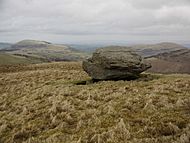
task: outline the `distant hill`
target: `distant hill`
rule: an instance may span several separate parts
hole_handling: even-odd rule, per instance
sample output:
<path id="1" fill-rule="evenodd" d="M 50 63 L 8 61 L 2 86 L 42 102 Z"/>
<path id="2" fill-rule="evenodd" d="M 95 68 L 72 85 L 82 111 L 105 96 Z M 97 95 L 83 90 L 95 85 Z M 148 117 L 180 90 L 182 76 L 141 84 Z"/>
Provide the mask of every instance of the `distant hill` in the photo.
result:
<path id="1" fill-rule="evenodd" d="M 12 47 L 1 50 L 0 51 L 1 55 L 5 53 L 4 57 L 7 56 L 14 56 L 27 59 L 33 63 L 39 63 L 39 61 L 43 62 L 62 61 L 80 61 L 89 56 L 88 55 L 87 53 L 81 52 L 70 47 L 65 45 L 61 45 L 53 44 L 49 42 L 44 41 L 28 40 L 24 40 L 12 45 L 10 46 Z M 8 60 L 5 64 L 9 63 Z"/>
<path id="2" fill-rule="evenodd" d="M 78 50 L 89 53 L 93 53 L 97 48 L 101 47 L 105 47 L 107 45 L 99 44 L 69 44 L 68 46 L 72 47 Z"/>
<path id="3" fill-rule="evenodd" d="M 185 47 L 190 48 L 190 44 L 184 44 Z"/>
<path id="4" fill-rule="evenodd" d="M 109 46 L 105 46 L 105 48 L 108 47 L 125 47 L 129 49 L 131 49 L 135 51 L 140 55 L 146 58 L 147 57 L 148 57 L 162 53 L 173 51 L 179 50 L 182 49 L 188 49 L 182 45 L 174 43 L 166 42 L 162 42 L 164 43 L 152 44 L 143 44 L 127 46 L 117 46 L 113 45 Z M 99 47 L 88 48 L 91 50 L 88 50 L 85 48 L 80 47 L 85 51 L 88 52 L 92 52 L 96 50 Z"/>
<path id="5" fill-rule="evenodd" d="M 153 68 L 149 69 L 150 72 L 165 73 L 189 73 L 190 75 L 190 49 L 180 49 L 182 50 L 170 51 L 172 52 L 163 53 L 147 58 L 146 60 L 151 63 L 152 67 Z"/>
<path id="6" fill-rule="evenodd" d="M 21 41 L 11 46 L 12 49 L 16 49 L 29 48 L 43 48 L 49 46 L 47 45 L 51 45 L 51 43 L 44 41 L 30 40 L 24 40 L 22 41 Z"/>
<path id="7" fill-rule="evenodd" d="M 162 53 L 174 51 L 183 49 L 187 49 L 183 46 L 175 43 L 164 42 L 164 43 L 153 44 L 147 45 L 135 45 L 131 47 L 131 48 L 144 57 L 147 57 L 155 55 Z"/>
<path id="8" fill-rule="evenodd" d="M 8 43 L 0 43 L 0 50 L 3 49 L 11 47 L 12 44 Z"/>

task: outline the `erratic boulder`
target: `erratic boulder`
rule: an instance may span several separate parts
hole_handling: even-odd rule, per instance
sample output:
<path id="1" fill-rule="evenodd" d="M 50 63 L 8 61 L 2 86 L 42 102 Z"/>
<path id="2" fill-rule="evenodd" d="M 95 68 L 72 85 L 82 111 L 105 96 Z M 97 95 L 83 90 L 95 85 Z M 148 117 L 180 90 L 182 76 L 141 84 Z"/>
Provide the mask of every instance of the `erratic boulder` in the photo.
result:
<path id="1" fill-rule="evenodd" d="M 114 46 L 112 47 L 108 47 L 97 49 L 93 54 L 92 58 L 86 59 L 88 60 L 83 61 L 83 68 L 93 79 L 100 80 L 113 80 L 126 79 L 130 79 L 139 77 L 139 74 L 144 71 L 151 67 L 151 65 L 144 62 L 141 56 L 137 54 L 133 51 L 125 47 Z"/>

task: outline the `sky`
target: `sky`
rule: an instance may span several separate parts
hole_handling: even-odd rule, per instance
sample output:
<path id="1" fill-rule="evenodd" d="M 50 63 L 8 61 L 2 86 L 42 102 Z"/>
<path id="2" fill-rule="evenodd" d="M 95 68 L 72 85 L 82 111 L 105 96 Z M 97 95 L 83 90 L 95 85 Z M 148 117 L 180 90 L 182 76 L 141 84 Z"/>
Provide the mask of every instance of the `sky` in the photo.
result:
<path id="1" fill-rule="evenodd" d="M 0 42 L 16 42 L 25 39 L 45 40 L 56 43 L 85 44 L 89 44 L 112 43 L 116 44 L 135 43 L 150 43 L 167 42 L 186 43 L 190 43 L 190 0 L 0 0 Z"/>

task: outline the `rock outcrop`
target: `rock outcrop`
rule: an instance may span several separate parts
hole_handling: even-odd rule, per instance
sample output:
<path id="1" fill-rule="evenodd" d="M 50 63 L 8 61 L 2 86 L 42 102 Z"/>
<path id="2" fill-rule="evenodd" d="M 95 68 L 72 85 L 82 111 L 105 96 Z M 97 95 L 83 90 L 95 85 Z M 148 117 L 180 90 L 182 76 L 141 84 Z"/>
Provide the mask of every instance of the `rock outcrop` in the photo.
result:
<path id="1" fill-rule="evenodd" d="M 141 56 L 137 54 L 133 51 L 127 48 L 123 47 L 119 47 L 115 46 L 116 47 L 109 47 L 97 49 L 93 54 L 92 58 L 83 61 L 83 68 L 93 79 L 100 80 L 110 80 L 129 79 L 138 77 L 140 73 L 146 70 L 152 66 L 149 64 L 144 63 L 144 62 Z"/>

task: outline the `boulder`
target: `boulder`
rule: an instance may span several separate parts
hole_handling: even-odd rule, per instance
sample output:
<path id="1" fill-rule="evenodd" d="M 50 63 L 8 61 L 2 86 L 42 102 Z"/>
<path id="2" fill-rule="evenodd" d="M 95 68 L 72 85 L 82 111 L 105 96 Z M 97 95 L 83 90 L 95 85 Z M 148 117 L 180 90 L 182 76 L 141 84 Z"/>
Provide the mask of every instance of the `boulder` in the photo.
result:
<path id="1" fill-rule="evenodd" d="M 98 49 L 94 52 L 92 57 L 84 61 L 82 65 L 85 72 L 86 71 L 93 79 L 98 80 L 111 80 L 130 79 L 139 77 L 139 74 L 144 71 L 151 67 L 151 65 L 144 62 L 141 56 L 136 53 L 130 49 L 125 47 L 114 46 L 112 47 L 107 47 Z"/>

